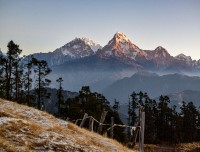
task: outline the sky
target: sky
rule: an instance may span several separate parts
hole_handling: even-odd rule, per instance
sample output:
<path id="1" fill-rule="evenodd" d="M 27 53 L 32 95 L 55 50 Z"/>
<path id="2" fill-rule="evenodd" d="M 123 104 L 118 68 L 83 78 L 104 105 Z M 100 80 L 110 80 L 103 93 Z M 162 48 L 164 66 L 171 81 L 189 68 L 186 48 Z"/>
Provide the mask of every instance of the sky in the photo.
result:
<path id="1" fill-rule="evenodd" d="M 13 40 L 23 50 L 22 54 L 26 55 L 38 52 L 48 52 L 60 47 L 77 37 L 86 37 L 91 39 L 103 46 L 106 45 L 116 32 L 122 32 L 135 44 L 141 49 L 154 50 L 157 46 L 161 46 L 168 50 L 171 55 L 175 56 L 181 53 L 192 57 L 192 59 L 200 59 L 200 0 L 0 0 L 0 47 L 3 52 L 7 52 L 7 45 L 10 40 Z"/>

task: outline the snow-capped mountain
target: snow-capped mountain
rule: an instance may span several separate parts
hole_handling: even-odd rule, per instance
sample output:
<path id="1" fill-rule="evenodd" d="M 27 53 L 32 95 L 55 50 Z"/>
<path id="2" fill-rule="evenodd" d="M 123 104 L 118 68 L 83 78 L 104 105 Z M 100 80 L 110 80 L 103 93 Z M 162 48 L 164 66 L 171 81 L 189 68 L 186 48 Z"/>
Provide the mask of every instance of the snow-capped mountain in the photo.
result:
<path id="1" fill-rule="evenodd" d="M 122 79 L 125 77 L 129 77 L 136 72 L 144 70 L 148 70 L 157 73 L 167 74 L 174 73 L 188 74 L 191 75 L 195 73 L 195 75 L 200 75 L 199 68 L 200 70 L 200 60 L 196 61 L 191 59 L 191 57 L 186 56 L 182 54 L 175 57 L 171 56 L 166 49 L 160 46 L 153 50 L 145 50 L 141 49 L 136 45 L 123 33 L 117 32 L 109 42 L 103 48 L 98 44 L 87 38 L 76 38 L 68 43 L 52 52 L 46 53 L 39 53 L 32 55 L 40 60 L 46 60 L 51 68 L 52 72 L 49 76 L 50 80 L 55 80 L 59 77 L 63 77 L 64 80 L 63 87 L 69 90 L 78 91 L 79 88 L 84 85 L 89 85 L 93 89 L 100 91 L 110 85 L 117 80 Z M 57 86 L 56 82 L 52 82 L 52 87 Z"/>
<path id="2" fill-rule="evenodd" d="M 101 48 L 102 47 L 98 44 L 97 44 L 91 40 L 87 38 L 75 38 L 75 39 L 65 45 L 60 48 L 59 48 L 54 51 L 59 51 L 63 53 L 64 56 L 70 56 L 72 58 L 76 58 L 74 59 L 86 57 L 87 56 L 94 55 L 97 50 Z"/>
<path id="3" fill-rule="evenodd" d="M 166 49 L 160 46 L 153 50 L 145 50 L 141 49 L 136 45 L 124 34 L 118 31 L 109 42 L 102 48 L 101 46 L 90 39 L 86 38 L 76 38 L 68 43 L 52 52 L 46 53 L 37 53 L 33 56 L 41 60 L 46 60 L 50 66 L 56 65 L 60 65 L 67 61 L 77 60 L 85 58 L 92 56 L 96 56 L 98 60 L 104 59 L 109 60 L 113 59 L 117 60 L 117 62 L 133 66 L 134 68 L 138 68 L 156 71 L 158 70 L 165 71 L 181 72 L 182 71 L 194 71 L 200 69 L 200 61 L 192 60 L 191 57 L 181 54 L 175 57 L 171 56 Z"/>
<path id="4" fill-rule="evenodd" d="M 95 54 L 97 50 L 102 48 L 101 46 L 90 39 L 88 38 L 76 38 L 73 40 L 61 47 L 52 52 L 44 53 L 38 53 L 32 54 L 34 57 L 40 60 L 45 60 L 48 62 L 49 66 L 58 65 L 62 64 L 65 62 L 90 56 Z"/>
<path id="5" fill-rule="evenodd" d="M 151 65 L 151 69 L 154 69 L 155 67 L 156 70 L 161 69 L 159 70 L 164 69 L 172 64 L 173 60 L 173 58 L 168 52 L 166 49 L 160 46 L 159 46 L 154 50 L 145 50 L 146 55 L 145 58 L 146 56 L 146 61 L 149 66 L 149 64 Z M 142 64 L 145 66 L 147 65 Z"/>
<path id="6" fill-rule="evenodd" d="M 184 62 L 188 65 L 194 66 L 193 65 L 194 62 L 190 56 L 187 56 L 183 54 L 178 54 L 180 55 L 175 56 L 175 60 L 176 59 Z"/>
<path id="7" fill-rule="evenodd" d="M 141 51 L 138 46 L 137 46 L 130 41 L 130 39 L 126 37 L 123 33 L 117 32 L 111 40 L 110 40 L 106 46 L 105 46 L 98 52 L 100 56 L 104 58 L 111 57 L 123 58 L 132 59 L 134 60 L 137 54 L 141 52 Z"/>

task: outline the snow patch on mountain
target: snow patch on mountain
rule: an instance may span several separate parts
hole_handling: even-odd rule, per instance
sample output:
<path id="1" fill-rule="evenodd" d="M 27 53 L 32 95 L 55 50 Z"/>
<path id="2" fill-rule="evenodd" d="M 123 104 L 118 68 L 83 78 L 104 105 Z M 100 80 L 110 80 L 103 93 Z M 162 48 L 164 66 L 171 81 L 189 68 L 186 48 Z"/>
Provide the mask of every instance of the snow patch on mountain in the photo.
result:
<path id="1" fill-rule="evenodd" d="M 86 44 L 90 46 L 91 49 L 95 52 L 99 49 L 101 49 L 102 48 L 100 44 L 98 44 L 92 40 L 88 38 L 83 37 L 82 39 Z"/>
<path id="2" fill-rule="evenodd" d="M 99 49 L 101 48 L 101 46 L 90 39 L 88 38 L 75 38 L 75 39 L 63 46 L 64 47 L 59 48 L 59 49 L 63 54 L 63 55 L 72 57 L 73 58 L 81 58 L 92 55 Z"/>
<path id="3" fill-rule="evenodd" d="M 176 59 L 181 60 L 188 62 L 191 62 L 192 60 L 193 59 L 189 56 L 187 56 L 183 54 L 178 54 L 180 55 L 175 56 Z"/>

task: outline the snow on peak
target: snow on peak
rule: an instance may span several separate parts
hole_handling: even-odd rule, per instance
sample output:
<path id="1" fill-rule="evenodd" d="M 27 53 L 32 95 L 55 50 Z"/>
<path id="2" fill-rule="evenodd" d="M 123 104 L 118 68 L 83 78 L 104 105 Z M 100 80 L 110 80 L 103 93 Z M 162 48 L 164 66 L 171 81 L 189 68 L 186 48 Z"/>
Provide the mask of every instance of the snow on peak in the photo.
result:
<path id="1" fill-rule="evenodd" d="M 74 58 L 80 58 L 88 56 L 94 54 L 94 50 L 95 52 L 97 48 L 97 45 L 92 41 L 88 39 L 84 38 L 85 39 L 81 38 L 75 38 L 75 39 L 63 46 L 64 47 L 59 48 L 59 49 L 63 54 L 64 56 L 68 56 Z M 90 43 L 91 45 L 91 46 L 89 45 Z M 95 47 L 96 45 L 96 49 Z"/>
<path id="2" fill-rule="evenodd" d="M 101 45 L 96 43 L 92 40 L 88 38 L 84 37 L 82 38 L 81 38 L 86 44 L 90 46 L 93 51 L 96 52 L 97 50 L 102 48 Z"/>
<path id="3" fill-rule="evenodd" d="M 189 62 L 193 60 L 192 59 L 190 56 L 187 56 L 181 53 L 181 54 L 178 55 L 174 58 L 181 60 Z"/>
<path id="4" fill-rule="evenodd" d="M 128 37 L 126 37 L 126 35 L 120 32 L 117 32 L 114 36 L 102 50 L 101 53 L 102 51 L 103 56 L 111 56 L 124 57 L 128 58 L 135 59 L 135 58 L 140 50 L 137 46 L 132 43 Z"/>
<path id="5" fill-rule="evenodd" d="M 114 36 L 115 39 L 119 41 L 128 41 L 126 42 L 130 41 L 126 36 L 126 35 L 120 32 L 117 32 Z"/>
<path id="6" fill-rule="evenodd" d="M 166 49 L 161 46 L 158 46 L 155 50 L 155 57 L 157 58 L 158 57 L 162 57 L 167 58 L 165 57 L 170 56 Z"/>
<path id="7" fill-rule="evenodd" d="M 68 43 L 62 47 L 60 49 L 64 56 L 69 56 L 73 58 L 78 58 L 88 56 L 94 54 L 97 50 L 102 48 L 101 46 L 90 39 L 88 38 L 75 38 L 75 39 Z"/>

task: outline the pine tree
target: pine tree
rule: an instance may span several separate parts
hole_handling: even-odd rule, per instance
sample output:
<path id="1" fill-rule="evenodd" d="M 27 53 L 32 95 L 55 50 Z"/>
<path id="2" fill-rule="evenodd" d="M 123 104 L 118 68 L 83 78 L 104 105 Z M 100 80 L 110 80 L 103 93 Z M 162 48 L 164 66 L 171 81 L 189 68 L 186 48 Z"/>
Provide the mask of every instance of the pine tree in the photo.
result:
<path id="1" fill-rule="evenodd" d="M 189 102 L 187 105 L 184 101 L 183 104 L 181 107 L 182 123 L 182 134 L 183 132 L 182 140 L 183 138 L 182 142 L 190 142 L 195 141 L 195 140 L 197 136 L 197 128 L 198 116 L 198 112 L 196 108 L 193 103 L 194 102 Z"/>
<path id="2" fill-rule="evenodd" d="M 64 97 L 62 93 L 63 90 L 62 85 L 63 80 L 62 77 L 59 78 L 55 81 L 57 81 L 59 85 L 59 87 L 57 91 L 58 105 L 58 115 L 60 118 L 62 114 L 61 109 L 61 105 L 65 104 L 64 103 Z"/>
<path id="3" fill-rule="evenodd" d="M 34 66 L 34 71 L 37 75 L 36 84 L 37 103 L 37 108 L 40 109 L 41 109 L 41 103 L 43 106 L 43 103 L 42 103 L 45 97 L 48 98 L 49 98 L 49 94 L 46 93 L 46 91 L 45 87 L 50 86 L 48 85 L 52 82 L 50 81 L 52 80 L 46 79 L 46 77 L 51 71 L 51 70 L 48 66 L 47 62 L 43 60 L 37 60 L 35 57 L 34 59 L 33 57 L 32 62 Z"/>
<path id="4" fill-rule="evenodd" d="M 0 97 L 2 98 L 6 98 L 6 91 L 5 93 L 6 87 L 6 82 L 5 84 L 6 80 L 5 72 L 6 66 L 6 58 L 3 57 L 3 55 L 0 55 Z"/>
<path id="5" fill-rule="evenodd" d="M 120 109 L 119 104 L 119 100 L 118 102 L 115 98 L 114 103 L 114 104 L 112 108 L 113 108 L 113 110 L 118 112 L 119 107 Z"/>
<path id="6" fill-rule="evenodd" d="M 14 86 L 15 94 L 14 92 L 15 96 L 15 101 L 17 101 L 21 103 L 23 102 L 22 96 L 23 94 L 22 86 L 23 88 L 22 83 L 23 79 L 22 81 L 23 76 L 22 78 L 23 74 L 22 63 L 19 62 L 21 62 L 21 58 L 19 58 L 19 56 L 17 57 L 16 58 L 13 64 L 14 69 L 13 73 L 15 86 L 14 84 Z"/>
<path id="7" fill-rule="evenodd" d="M 138 100 L 137 95 L 134 91 L 131 95 L 132 98 L 131 103 L 131 109 L 129 113 L 131 119 L 130 122 L 131 127 L 132 126 L 136 125 L 136 121 L 137 117 L 136 110 L 138 106 Z"/>
<path id="8" fill-rule="evenodd" d="M 7 47 L 8 47 L 7 57 L 5 63 L 5 76 L 6 86 L 5 84 L 6 92 L 6 97 L 7 99 L 11 99 L 12 98 L 14 93 L 13 90 L 13 84 L 15 84 L 15 99 L 17 99 L 19 91 L 19 73 L 18 69 L 19 63 L 19 56 L 23 50 L 19 49 L 19 45 L 15 44 L 12 40 L 8 43 Z"/>
<path id="9" fill-rule="evenodd" d="M 167 96 L 163 96 L 161 95 L 159 99 L 158 106 L 158 111 L 157 120 L 158 138 L 161 142 L 163 141 L 167 141 L 168 139 L 168 137 L 169 127 L 170 129 L 169 124 L 170 112 L 170 108 L 168 107 L 168 103 L 170 103 L 169 97 Z"/>
<path id="10" fill-rule="evenodd" d="M 31 77 L 32 69 L 33 65 L 32 60 L 33 57 L 32 56 L 29 56 L 26 58 L 27 60 L 23 62 L 26 62 L 24 66 L 24 72 L 25 70 L 23 80 L 24 83 L 23 84 L 25 91 L 25 100 L 28 105 L 31 105 L 31 102 L 34 98 L 33 94 L 32 96 L 30 92 L 32 87 L 32 83 L 33 81 Z"/>

